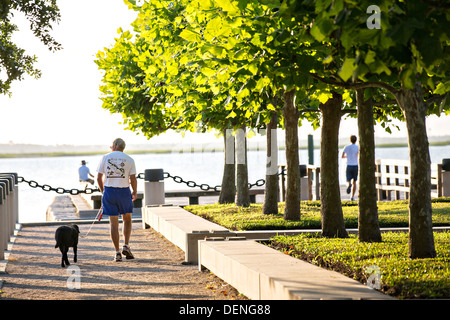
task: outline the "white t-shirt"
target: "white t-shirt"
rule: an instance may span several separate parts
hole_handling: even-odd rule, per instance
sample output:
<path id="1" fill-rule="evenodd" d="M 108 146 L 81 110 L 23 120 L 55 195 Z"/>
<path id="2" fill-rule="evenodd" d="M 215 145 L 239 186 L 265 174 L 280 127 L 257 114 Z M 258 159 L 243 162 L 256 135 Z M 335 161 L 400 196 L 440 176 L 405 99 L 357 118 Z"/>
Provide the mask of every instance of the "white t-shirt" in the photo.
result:
<path id="1" fill-rule="evenodd" d="M 84 181 L 88 180 L 89 178 L 88 174 L 89 176 L 90 171 L 88 167 L 84 165 L 82 165 L 79 169 L 79 180 Z"/>
<path id="2" fill-rule="evenodd" d="M 120 151 L 113 151 L 103 157 L 98 167 L 97 172 L 105 175 L 105 179 L 104 186 L 108 187 L 123 188 L 129 187 L 130 183 L 129 178 L 130 175 L 136 174 L 136 169 L 134 161 L 131 157 L 124 153 Z"/>
<path id="3" fill-rule="evenodd" d="M 358 165 L 358 156 L 359 146 L 355 144 L 346 145 L 343 151 L 347 156 L 347 165 L 354 165 L 352 166 Z"/>

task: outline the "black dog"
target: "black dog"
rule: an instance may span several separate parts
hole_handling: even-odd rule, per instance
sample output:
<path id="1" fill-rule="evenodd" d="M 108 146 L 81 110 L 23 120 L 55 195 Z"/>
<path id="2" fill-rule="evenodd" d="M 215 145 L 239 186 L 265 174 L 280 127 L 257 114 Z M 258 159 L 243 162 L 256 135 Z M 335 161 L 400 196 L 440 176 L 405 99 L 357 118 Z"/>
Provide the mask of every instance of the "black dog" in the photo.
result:
<path id="1" fill-rule="evenodd" d="M 79 229 L 77 225 L 71 225 L 67 226 L 62 226 L 57 229 L 55 233 L 56 244 L 55 248 L 59 247 L 62 254 L 61 267 L 69 266 L 70 265 L 67 254 L 69 249 L 69 247 L 73 247 L 74 255 L 74 262 L 77 262 L 77 249 L 79 233 Z"/>

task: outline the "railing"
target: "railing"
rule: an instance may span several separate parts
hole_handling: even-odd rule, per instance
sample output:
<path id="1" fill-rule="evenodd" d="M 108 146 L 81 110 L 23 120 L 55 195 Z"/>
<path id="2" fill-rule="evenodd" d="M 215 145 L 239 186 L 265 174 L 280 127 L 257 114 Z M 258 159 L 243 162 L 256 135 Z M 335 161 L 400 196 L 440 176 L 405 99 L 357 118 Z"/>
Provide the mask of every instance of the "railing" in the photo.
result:
<path id="1" fill-rule="evenodd" d="M 380 201 L 385 200 L 393 200 L 408 199 L 410 190 L 410 164 L 409 160 L 393 160 L 378 159 L 375 161 L 376 167 L 375 175 L 376 179 L 377 199 Z M 320 167 L 309 165 L 300 165 L 301 175 L 301 200 L 313 200 L 315 195 L 315 200 L 320 200 Z M 437 197 L 450 196 L 450 164 L 445 165 L 449 167 L 445 170 L 443 164 L 432 163 L 431 166 L 431 181 L 432 189 L 431 196 L 435 198 Z M 279 165 L 280 171 L 284 173 L 280 175 L 280 197 L 281 201 L 285 201 L 286 181 L 285 171 L 287 169 L 285 165 Z"/>
<path id="2" fill-rule="evenodd" d="M 301 200 L 313 200 L 315 195 L 315 200 L 320 200 L 320 167 L 312 165 L 300 165 Z M 279 171 L 280 199 L 283 203 L 285 201 L 286 189 L 286 175 L 287 165 L 279 165 Z M 316 181 L 314 186 L 313 181 Z"/>
<path id="3" fill-rule="evenodd" d="M 393 197 L 396 200 L 405 199 L 409 199 L 410 185 L 410 164 L 409 160 L 402 160 L 376 159 L 376 181 L 377 197 L 379 201 L 384 200 L 392 200 Z M 444 196 L 444 184 L 443 186 L 444 175 L 450 173 L 450 172 L 443 172 L 441 164 L 431 163 L 431 182 L 432 188 L 431 197 L 440 197 Z"/>
<path id="4" fill-rule="evenodd" d="M 14 173 L 0 173 L 0 260 L 5 260 L 5 252 L 8 248 L 8 243 L 12 235 L 14 234 L 15 226 L 18 221 L 18 176 Z"/>

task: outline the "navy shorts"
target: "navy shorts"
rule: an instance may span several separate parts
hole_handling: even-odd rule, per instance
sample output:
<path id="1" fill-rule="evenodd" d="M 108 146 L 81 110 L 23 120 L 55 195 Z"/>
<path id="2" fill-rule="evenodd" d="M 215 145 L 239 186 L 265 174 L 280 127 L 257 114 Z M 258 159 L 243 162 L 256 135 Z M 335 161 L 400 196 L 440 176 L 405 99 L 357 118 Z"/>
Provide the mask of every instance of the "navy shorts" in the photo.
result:
<path id="1" fill-rule="evenodd" d="M 103 214 L 110 216 L 117 216 L 120 214 L 133 213 L 133 203 L 130 188 L 121 188 L 105 187 L 103 192 L 102 201 Z"/>
<path id="2" fill-rule="evenodd" d="M 357 181 L 358 175 L 358 165 L 348 165 L 346 171 L 346 175 L 347 181 L 351 181 L 352 180 Z"/>

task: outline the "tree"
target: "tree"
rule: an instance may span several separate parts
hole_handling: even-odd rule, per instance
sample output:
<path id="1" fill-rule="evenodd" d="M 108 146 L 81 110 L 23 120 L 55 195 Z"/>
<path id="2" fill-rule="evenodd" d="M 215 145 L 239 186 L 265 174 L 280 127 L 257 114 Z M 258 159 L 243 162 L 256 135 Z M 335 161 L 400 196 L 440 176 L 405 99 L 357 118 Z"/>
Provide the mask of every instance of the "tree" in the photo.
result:
<path id="1" fill-rule="evenodd" d="M 286 193 L 286 201 L 284 217 L 287 220 L 298 220 L 300 212 L 300 201 L 299 196 L 301 191 L 300 186 L 300 172 L 299 165 L 298 142 L 298 130 L 299 112 L 295 104 L 295 95 L 296 89 L 291 89 L 293 90 L 283 92 L 283 102 L 284 100 L 283 114 L 285 125 L 286 163 L 287 173 L 286 186 L 287 184 Z"/>
<path id="2" fill-rule="evenodd" d="M 221 186 L 221 189 L 218 202 L 222 204 L 227 203 L 234 203 L 235 199 L 236 192 L 235 175 L 236 170 L 235 157 L 235 137 L 232 135 L 231 130 L 223 129 L 224 147 L 224 168 Z"/>
<path id="3" fill-rule="evenodd" d="M 449 59 L 448 32 L 449 28 L 448 9 L 444 2 L 412 1 L 403 2 L 385 1 L 381 6 L 380 28 L 367 28 L 369 17 L 365 11 L 371 4 L 369 0 L 356 3 L 333 2 L 330 0 L 317 3 L 315 9 L 316 18 L 311 28 L 311 32 L 317 40 L 334 39 L 345 53 L 345 60 L 338 74 L 334 79 L 325 79 L 312 71 L 311 76 L 332 85 L 355 90 L 373 87 L 385 90 L 390 98 L 394 98 L 403 112 L 408 132 L 411 168 L 411 181 L 409 207 L 410 219 L 410 258 L 423 258 L 435 256 L 431 217 L 431 198 L 430 161 L 425 123 L 425 116 L 430 113 L 438 113 L 449 109 L 450 103 L 447 98 L 449 90 Z M 304 1 L 296 1 L 296 5 L 301 5 Z"/>
<path id="4" fill-rule="evenodd" d="M 158 1 L 150 1 L 138 7 L 134 1 L 129 1 L 130 8 L 138 11 L 138 17 L 133 24 L 135 37 L 128 31 L 118 30 L 120 37 L 112 48 L 98 53 L 96 62 L 105 73 L 101 89 L 103 93 L 103 107 L 111 111 L 123 114 L 125 122 L 131 130 L 143 133 L 149 138 L 171 129 L 196 131 L 217 130 L 226 136 L 226 131 L 241 128 L 251 121 L 252 113 L 246 108 L 236 107 L 241 99 L 238 91 L 242 86 L 247 74 L 223 59 L 222 48 L 210 42 L 211 34 L 227 28 L 221 23 L 222 27 L 216 28 L 214 13 L 194 10 L 196 5 L 205 6 L 201 3 L 191 3 L 187 1 L 175 1 L 171 3 L 162 3 Z M 231 193 L 234 188 L 234 164 L 230 164 L 225 161 L 220 199 L 222 203 L 231 201 Z M 238 183 L 238 198 L 248 198 L 243 204 L 249 204 L 248 183 Z M 237 166 L 239 181 L 247 180 L 246 164 Z M 198 30 L 206 30 L 201 38 Z M 233 81 L 227 80 L 234 76 Z"/>
<path id="5" fill-rule="evenodd" d="M 286 4 L 279 1 L 266 1 L 263 5 L 258 1 L 179 1 L 167 5 L 158 1 L 150 1 L 142 6 L 141 20 L 133 25 L 144 39 L 140 56 L 137 61 L 144 77 L 136 83 L 155 83 L 151 91 L 159 90 L 149 96 L 159 99 L 159 106 L 152 106 L 163 119 L 173 119 L 163 112 L 167 109 L 182 118 L 175 117 L 177 128 L 188 128 L 193 121 L 200 121 L 210 128 L 223 119 L 232 119 L 234 129 L 252 122 L 255 115 L 265 123 L 269 123 L 274 106 L 266 102 L 274 98 L 271 92 L 277 92 L 284 104 L 283 111 L 284 115 L 280 122 L 286 133 L 286 147 L 288 170 L 285 219 L 296 220 L 300 218 L 300 185 L 298 151 L 299 106 L 294 101 L 305 98 L 307 90 L 312 93 L 316 91 L 306 73 L 301 73 L 302 68 L 309 70 L 322 63 L 312 56 L 317 52 L 307 43 L 312 37 L 305 34 L 302 24 L 295 20 L 284 19 L 279 13 L 282 6 Z M 138 119 L 131 126 L 146 126 L 147 119 L 140 121 L 142 110 L 126 114 Z M 120 72 L 115 76 L 126 81 L 129 79 Z M 260 109 L 265 103 L 269 112 Z M 126 63 L 127 59 L 120 59 L 121 63 Z M 160 47 L 171 48 L 164 51 Z"/>
<path id="6" fill-rule="evenodd" d="M 266 135 L 267 139 L 267 161 L 266 165 L 265 188 L 265 194 L 263 208 L 263 214 L 278 214 L 279 183 L 278 179 L 278 157 L 277 150 L 278 152 L 277 137 L 278 119 L 278 115 L 276 111 L 273 111 L 270 121 L 267 125 L 267 131 Z M 273 103 L 273 105 L 277 105 L 276 99 Z"/>
<path id="7" fill-rule="evenodd" d="M 360 163 L 359 186 L 359 202 L 358 233 L 359 241 L 364 242 L 381 242 L 381 232 L 379 226 L 377 207 L 376 180 L 375 177 L 375 153 L 373 101 L 372 99 L 365 100 L 364 89 L 356 90 L 358 126 L 360 144 L 359 165 Z"/>
<path id="8" fill-rule="evenodd" d="M 338 164 L 338 147 L 339 127 L 342 114 L 342 95 L 333 92 L 333 97 L 320 105 L 320 109 L 322 114 L 323 119 L 321 135 L 321 177 L 320 181 L 321 187 L 321 199 L 322 235 L 328 237 L 347 237 L 341 204 Z"/>
<path id="9" fill-rule="evenodd" d="M 38 78 L 41 76 L 41 71 L 35 68 L 34 64 L 37 60 L 37 56 L 30 56 L 25 54 L 25 50 L 18 47 L 11 41 L 11 37 L 14 32 L 18 31 L 18 27 L 11 22 L 14 10 L 24 13 L 30 24 L 30 28 L 33 33 L 49 50 L 54 51 L 61 49 L 61 45 L 54 40 L 50 33 L 53 24 L 59 22 L 60 18 L 59 9 L 56 4 L 56 0 L 30 1 L 9 0 L 0 2 L 0 71 L 6 75 L 6 79 L 0 79 L 0 94 L 4 94 L 11 95 L 10 87 L 12 82 L 18 80 L 22 80 L 25 74 Z"/>
<path id="10" fill-rule="evenodd" d="M 280 60 L 270 48 L 273 44 L 267 46 L 261 39 L 267 36 L 268 32 L 272 33 L 271 37 L 277 43 L 286 35 L 286 31 L 279 33 L 276 24 L 280 22 L 267 15 L 267 7 L 261 7 L 259 3 L 255 1 L 251 3 L 222 1 L 191 1 L 184 3 L 185 7 L 181 19 L 184 24 L 180 36 L 191 45 L 190 49 L 197 54 L 184 61 L 189 62 L 189 70 L 207 75 L 207 84 L 213 93 L 213 97 L 209 102 L 211 106 L 200 106 L 199 111 L 203 113 L 212 106 L 220 106 L 229 112 L 225 119 L 231 118 L 235 120 L 235 127 L 241 128 L 251 122 L 255 115 L 261 117 L 260 107 L 265 100 L 268 92 L 277 92 L 280 86 L 286 92 L 295 89 L 291 78 L 285 76 L 288 72 L 288 62 L 283 55 Z M 291 212 L 291 219 L 299 219 L 299 193 L 292 193 L 286 204 L 286 213 Z M 297 165 L 292 165 L 289 175 L 294 175 L 299 166 L 297 161 Z M 298 140 L 294 141 L 288 140 L 298 154 Z M 252 21 L 256 14 L 268 24 Z M 292 187 L 299 189 L 299 179 L 287 179 L 296 185 Z M 263 115 L 264 123 L 270 122 L 270 117 Z M 297 129 L 298 122 L 292 121 Z M 289 51 L 282 54 L 290 55 Z M 270 67 L 273 62 L 278 64 Z M 294 43 L 295 39 L 289 38 Z M 181 56 L 176 57 L 181 60 Z"/>

